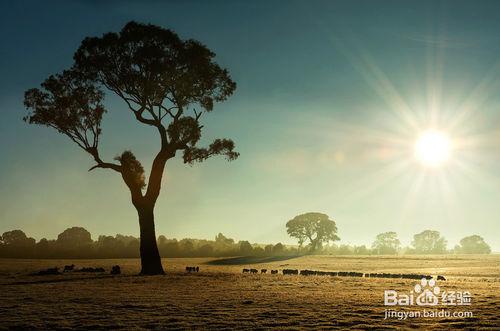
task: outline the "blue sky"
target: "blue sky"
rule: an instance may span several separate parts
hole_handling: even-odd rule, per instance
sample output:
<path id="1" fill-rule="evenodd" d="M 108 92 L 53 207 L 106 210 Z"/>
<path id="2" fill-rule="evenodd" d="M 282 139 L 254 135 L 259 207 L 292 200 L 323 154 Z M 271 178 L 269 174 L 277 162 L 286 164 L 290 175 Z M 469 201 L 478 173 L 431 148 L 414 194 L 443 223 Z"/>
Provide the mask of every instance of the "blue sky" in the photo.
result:
<path id="1" fill-rule="evenodd" d="M 500 4 L 496 1 L 141 1 L 20 1 L 0 3 L 0 33 L 3 41 L 0 50 L 0 109 L 3 115 L 0 124 L 0 232 L 18 227 L 36 238 L 52 238 L 69 226 L 81 225 L 94 234 L 138 234 L 137 218 L 124 185 L 118 175 L 104 171 L 87 172 L 92 160 L 66 138 L 47 128 L 28 126 L 21 119 L 25 113 L 22 103 L 23 92 L 72 64 L 72 56 L 83 38 L 119 30 L 130 19 L 174 29 L 181 37 L 198 39 L 216 52 L 218 62 L 229 69 L 238 86 L 235 94 L 205 118 L 206 138 L 231 137 L 242 157 L 230 164 L 218 158 L 190 167 L 177 159 L 167 165 L 164 189 L 156 207 L 156 232 L 171 237 L 213 238 L 218 232 L 254 242 L 294 242 L 286 236 L 285 222 L 301 212 L 316 211 L 327 213 L 337 222 L 342 243 L 369 244 L 378 232 L 397 231 L 406 245 L 413 234 L 428 229 L 440 230 L 452 246 L 468 234 L 479 234 L 499 251 L 500 179 L 499 161 L 500 89 Z M 108 159 L 130 148 L 148 169 L 160 141 L 152 129 L 137 124 L 121 102 L 109 95 L 103 127 L 101 154 Z M 426 169 L 408 156 L 420 132 L 430 126 L 446 132 L 457 146 L 451 162 L 441 169 Z"/>

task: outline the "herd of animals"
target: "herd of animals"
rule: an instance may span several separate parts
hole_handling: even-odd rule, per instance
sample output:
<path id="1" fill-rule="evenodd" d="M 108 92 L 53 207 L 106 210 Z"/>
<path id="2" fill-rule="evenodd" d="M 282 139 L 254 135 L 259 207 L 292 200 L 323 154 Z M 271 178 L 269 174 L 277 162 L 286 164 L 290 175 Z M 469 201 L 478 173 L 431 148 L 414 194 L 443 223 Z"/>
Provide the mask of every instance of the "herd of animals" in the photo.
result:
<path id="1" fill-rule="evenodd" d="M 197 265 L 196 267 L 190 266 L 186 266 L 186 272 L 190 273 L 193 272 L 199 272 L 199 268 Z"/>
<path id="2" fill-rule="evenodd" d="M 309 270 L 287 269 L 283 269 L 282 272 L 283 275 L 292 275 L 315 276 L 328 276 L 351 277 L 383 278 L 420 279 L 424 278 L 428 279 L 432 279 L 434 277 L 430 275 L 414 274 L 402 274 L 380 273 L 345 272 L 343 271 L 335 272 L 323 271 Z M 259 270 L 245 268 L 241 271 L 244 273 L 256 274 L 259 273 Z M 441 275 L 437 275 L 437 280 L 446 281 L 445 277 Z M 265 274 L 269 271 L 266 269 L 261 269 L 260 272 L 261 274 Z M 270 270 L 270 274 L 278 274 L 278 270 Z"/>
<path id="3" fill-rule="evenodd" d="M 63 273 L 69 272 L 73 272 L 96 273 L 103 273 L 107 271 L 104 268 L 100 267 L 85 267 L 78 269 L 76 269 L 74 264 L 70 265 L 66 265 L 63 270 Z M 31 275 L 60 275 L 61 273 L 58 267 L 52 267 L 54 268 L 50 268 L 39 271 Z M 116 265 L 111 268 L 110 274 L 115 275 L 121 274 L 121 269 L 119 265 Z"/>
<path id="4" fill-rule="evenodd" d="M 434 277 L 430 275 L 412 274 L 373 273 L 352 272 L 342 271 L 335 272 L 311 270 L 306 269 L 302 270 L 294 269 L 283 269 L 281 274 L 285 275 L 321 276 L 357 277 L 376 278 L 391 278 L 414 279 L 421 279 L 423 278 L 430 279 Z M 94 268 L 92 267 L 85 267 L 78 269 L 76 269 L 74 264 L 70 265 L 66 265 L 63 270 L 64 273 L 69 272 L 103 273 L 107 271 L 101 267 Z M 44 269 L 32 275 L 57 275 L 61 274 L 58 267 Z M 186 273 L 199 272 L 200 268 L 197 266 L 185 266 Z M 121 269 L 119 265 L 116 265 L 111 268 L 110 274 L 115 275 L 121 274 Z M 242 273 L 258 274 L 260 270 L 253 268 L 243 268 Z M 441 275 L 437 275 L 437 280 L 446 281 L 445 277 Z M 273 269 L 269 270 L 270 274 L 279 274 L 278 270 Z M 266 274 L 269 269 L 261 269 L 260 274 Z"/>

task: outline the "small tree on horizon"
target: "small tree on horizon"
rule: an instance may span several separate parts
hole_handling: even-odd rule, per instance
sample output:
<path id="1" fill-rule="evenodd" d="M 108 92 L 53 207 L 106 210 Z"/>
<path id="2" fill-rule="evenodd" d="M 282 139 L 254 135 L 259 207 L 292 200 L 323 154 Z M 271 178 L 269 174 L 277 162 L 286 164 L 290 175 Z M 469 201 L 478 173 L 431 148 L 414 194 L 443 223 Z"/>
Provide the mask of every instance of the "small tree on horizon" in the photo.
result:
<path id="1" fill-rule="evenodd" d="M 444 237 L 442 237 L 438 231 L 430 230 L 426 230 L 414 235 L 414 239 L 412 245 L 415 249 L 415 253 L 422 254 L 441 254 L 446 252 L 447 246 L 447 242 Z"/>
<path id="2" fill-rule="evenodd" d="M 315 212 L 311 212 L 296 216 L 296 217 L 286 223 L 287 233 L 298 240 L 300 248 L 306 240 L 309 240 L 310 250 L 308 251 L 313 252 L 322 247 L 322 244 L 332 241 L 337 241 L 341 239 L 337 235 L 337 228 L 335 222 L 329 219 L 328 215 Z"/>
<path id="3" fill-rule="evenodd" d="M 464 238 L 460 240 L 460 244 L 455 248 L 455 253 L 470 254 L 490 254 L 491 250 L 490 246 L 486 243 L 482 237 L 478 235 L 471 235 Z"/>
<path id="4" fill-rule="evenodd" d="M 391 231 L 389 232 L 381 233 L 376 236 L 375 240 L 372 245 L 372 249 L 374 250 L 376 254 L 395 254 L 399 251 L 401 244 L 397 236 L 396 232 Z"/>
<path id="5" fill-rule="evenodd" d="M 224 101 L 232 94 L 236 87 L 227 70 L 220 67 L 214 60 L 215 54 L 197 40 L 181 40 L 175 32 L 157 26 L 128 22 L 119 33 L 107 33 L 100 37 L 85 38 L 74 56 L 74 65 L 61 73 L 49 76 L 39 87 L 25 91 L 24 104 L 30 111 L 24 119 L 29 123 L 50 127 L 65 135 L 94 159 L 95 163 L 90 169 L 109 169 L 119 174 L 130 191 L 132 203 L 137 210 L 140 230 L 141 274 L 164 274 L 155 236 L 154 209 L 161 190 L 163 173 L 167 162 L 181 152 L 184 163 L 190 164 L 203 161 L 214 155 L 224 155 L 227 160 L 235 160 L 239 154 L 234 151 L 234 142 L 228 139 L 216 139 L 207 147 L 198 147 L 203 127 L 200 123 L 202 115 L 212 111 L 215 103 Z M 104 91 L 114 94 L 123 101 L 123 105 L 138 122 L 156 131 L 159 136 L 160 148 L 153 161 L 148 177 L 141 163 L 131 151 L 126 150 L 116 157 L 114 162 L 105 161 L 99 150 L 102 117 L 106 112 L 104 104 Z"/>

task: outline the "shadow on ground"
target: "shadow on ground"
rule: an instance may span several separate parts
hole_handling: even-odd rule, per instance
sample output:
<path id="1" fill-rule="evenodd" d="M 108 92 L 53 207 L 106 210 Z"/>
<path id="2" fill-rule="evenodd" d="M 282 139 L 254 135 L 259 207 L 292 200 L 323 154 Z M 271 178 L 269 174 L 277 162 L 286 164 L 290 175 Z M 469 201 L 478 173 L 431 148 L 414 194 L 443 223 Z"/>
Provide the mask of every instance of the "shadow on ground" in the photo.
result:
<path id="1" fill-rule="evenodd" d="M 220 259 L 209 261 L 205 264 L 212 265 L 234 265 L 255 264 L 265 263 L 288 260 L 299 257 L 300 256 L 278 256 L 268 257 L 246 256 L 241 257 L 236 257 Z"/>

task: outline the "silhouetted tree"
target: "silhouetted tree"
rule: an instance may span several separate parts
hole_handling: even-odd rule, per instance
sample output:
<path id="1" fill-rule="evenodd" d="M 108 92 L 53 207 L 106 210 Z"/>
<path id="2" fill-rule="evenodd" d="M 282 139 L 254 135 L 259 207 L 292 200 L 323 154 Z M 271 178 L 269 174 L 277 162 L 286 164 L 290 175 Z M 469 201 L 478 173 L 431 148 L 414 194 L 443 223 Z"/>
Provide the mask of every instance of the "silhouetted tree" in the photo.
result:
<path id="1" fill-rule="evenodd" d="M 286 249 L 282 243 L 277 243 L 277 244 L 273 246 L 272 251 L 273 255 L 278 256 L 284 254 Z"/>
<path id="2" fill-rule="evenodd" d="M 239 250 L 241 255 L 251 255 L 253 252 L 253 248 L 251 244 L 247 241 L 240 241 L 239 244 Z"/>
<path id="3" fill-rule="evenodd" d="M 194 252 L 194 244 L 192 240 L 190 239 L 183 239 L 179 241 L 179 248 L 183 255 L 187 257 L 192 256 Z"/>
<path id="4" fill-rule="evenodd" d="M 267 255 L 271 256 L 273 253 L 273 245 L 271 244 L 264 246 L 264 251 L 265 255 Z"/>
<path id="5" fill-rule="evenodd" d="M 39 258 L 49 258 L 53 256 L 54 252 L 54 246 L 50 241 L 45 238 L 43 238 L 37 243 L 36 244 L 36 257 Z"/>
<path id="6" fill-rule="evenodd" d="M 312 252 L 321 247 L 323 243 L 340 240 L 340 239 L 337 235 L 337 228 L 335 222 L 329 219 L 328 215 L 320 213 L 311 212 L 299 215 L 287 222 L 286 226 L 287 228 L 287 232 L 290 236 L 298 239 L 300 247 L 306 240 L 310 240 L 310 251 Z"/>
<path id="7" fill-rule="evenodd" d="M 204 244 L 200 246 L 197 251 L 197 256 L 206 257 L 210 257 L 214 256 L 214 249 L 212 245 L 208 244 Z"/>
<path id="8" fill-rule="evenodd" d="M 367 255 L 371 253 L 369 249 L 364 245 L 360 245 L 362 246 L 355 246 L 354 249 L 354 254 L 359 255 Z"/>
<path id="9" fill-rule="evenodd" d="M 11 247 L 16 247 L 20 248 L 25 247 L 29 247 L 34 246 L 36 242 L 35 239 L 26 236 L 26 235 L 23 231 L 19 230 L 11 230 L 13 231 L 8 231 L 3 233 L 2 236 L 2 240 L 4 245 Z"/>
<path id="10" fill-rule="evenodd" d="M 223 246 L 228 246 L 234 244 L 234 239 L 230 238 L 228 238 L 221 233 L 218 233 L 216 237 L 215 238 L 215 242 Z"/>
<path id="11" fill-rule="evenodd" d="M 372 245 L 372 249 L 374 250 L 376 254 L 395 254 L 399 251 L 401 244 L 397 236 L 396 232 L 384 232 L 386 233 L 381 233 L 377 235 L 375 240 Z"/>
<path id="12" fill-rule="evenodd" d="M 100 257 L 113 258 L 118 258 L 124 256 L 125 243 L 117 238 L 112 236 L 100 235 L 96 243 L 99 254 Z"/>
<path id="13" fill-rule="evenodd" d="M 253 249 L 253 255 L 255 256 L 259 256 L 266 255 L 264 250 L 263 248 L 258 246 Z"/>
<path id="14" fill-rule="evenodd" d="M 23 231 L 19 230 L 13 230 L 2 233 L 2 255 L 9 257 L 29 257 L 33 255 L 33 251 L 35 247 L 36 241 L 34 238 L 28 237 L 26 235 Z"/>
<path id="15" fill-rule="evenodd" d="M 426 230 L 418 234 L 415 234 L 412 244 L 415 249 L 415 253 L 422 254 L 441 254 L 446 252 L 446 248 L 447 244 L 446 240 L 442 237 L 438 231 Z"/>
<path id="16" fill-rule="evenodd" d="M 167 243 L 167 238 L 163 235 L 161 235 L 159 236 L 157 241 L 159 246 L 163 246 L 164 245 Z"/>
<path id="17" fill-rule="evenodd" d="M 215 154 L 224 155 L 229 160 L 235 160 L 239 155 L 234 150 L 234 143 L 227 139 L 216 139 L 207 148 L 197 147 L 202 134 L 201 115 L 213 110 L 214 103 L 226 100 L 233 92 L 236 86 L 227 71 L 213 61 L 215 54 L 196 40 L 182 40 L 172 31 L 156 26 L 130 22 L 118 33 L 106 33 L 101 37 L 85 38 L 74 56 L 75 63 L 72 68 L 47 78 L 41 85 L 42 89 L 31 89 L 25 92 L 25 106 L 31 111 L 24 119 L 30 123 L 51 127 L 65 135 L 91 156 L 97 162 L 90 170 L 98 168 L 110 169 L 120 174 L 131 194 L 131 200 L 138 213 L 140 233 L 141 274 L 162 274 L 163 270 L 156 240 L 154 221 L 154 208 L 161 189 L 162 178 L 166 162 L 175 156 L 178 151 L 182 152 L 184 162 L 190 164 L 203 161 Z M 104 91 L 110 92 L 121 98 L 137 121 L 156 130 L 160 137 L 161 148 L 154 158 L 148 179 L 143 167 L 131 151 L 125 151 L 114 159 L 119 163 L 105 162 L 99 152 L 102 116 L 106 111 L 104 105 Z"/>
<path id="18" fill-rule="evenodd" d="M 85 229 L 81 227 L 73 227 L 67 229 L 58 235 L 57 243 L 62 245 L 66 247 L 73 247 L 86 246 L 92 243 L 91 234 Z"/>
<path id="19" fill-rule="evenodd" d="M 484 240 L 481 236 L 477 235 L 471 235 L 460 240 L 460 245 L 455 248 L 455 252 L 465 254 L 487 254 L 491 253 L 491 248 Z"/>

